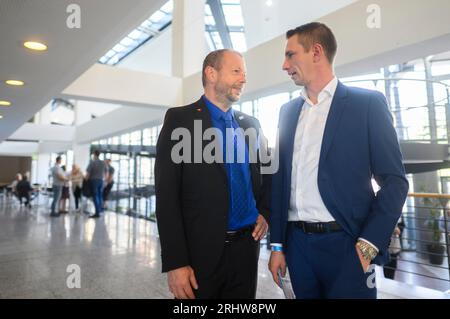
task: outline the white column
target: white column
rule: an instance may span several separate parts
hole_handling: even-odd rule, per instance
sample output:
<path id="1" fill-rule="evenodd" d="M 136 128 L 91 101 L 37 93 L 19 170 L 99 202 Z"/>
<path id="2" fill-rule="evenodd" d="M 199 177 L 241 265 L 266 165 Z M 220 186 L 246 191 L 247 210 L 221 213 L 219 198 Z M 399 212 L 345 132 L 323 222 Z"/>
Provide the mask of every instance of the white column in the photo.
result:
<path id="1" fill-rule="evenodd" d="M 89 108 L 84 105 L 83 101 L 79 102 L 80 101 L 74 101 L 73 103 L 75 107 L 74 108 L 74 125 L 77 126 L 87 122 L 91 120 L 92 111 L 91 113 L 89 110 Z M 89 106 L 92 106 L 90 102 Z"/>
<path id="2" fill-rule="evenodd" d="M 75 144 L 73 145 L 74 159 L 74 164 L 75 164 L 79 165 L 80 169 L 84 172 L 89 163 L 90 157 L 90 144 Z"/>
<path id="3" fill-rule="evenodd" d="M 85 170 L 89 162 L 90 158 L 90 144 L 77 144 L 74 142 L 72 147 L 74 156 L 74 164 L 78 164 L 80 168 L 83 172 Z M 78 126 L 91 120 L 91 112 L 84 106 L 83 108 L 83 104 L 77 101 L 73 104 L 75 105 L 74 111 L 75 111 L 74 117 L 75 116 L 74 124 L 78 130 Z"/>
<path id="4" fill-rule="evenodd" d="M 50 163 L 51 155 L 48 153 L 42 153 L 37 155 L 37 159 L 36 172 L 33 173 L 35 177 L 33 179 L 36 183 L 43 184 L 48 184 L 49 182 L 49 178 L 50 169 L 53 164 L 54 163 Z"/>
<path id="5" fill-rule="evenodd" d="M 205 5 L 205 0 L 174 0 L 174 5 L 172 27 L 172 74 L 177 77 L 185 77 L 201 71 L 203 59 L 206 52 L 205 27 L 204 19 Z"/>

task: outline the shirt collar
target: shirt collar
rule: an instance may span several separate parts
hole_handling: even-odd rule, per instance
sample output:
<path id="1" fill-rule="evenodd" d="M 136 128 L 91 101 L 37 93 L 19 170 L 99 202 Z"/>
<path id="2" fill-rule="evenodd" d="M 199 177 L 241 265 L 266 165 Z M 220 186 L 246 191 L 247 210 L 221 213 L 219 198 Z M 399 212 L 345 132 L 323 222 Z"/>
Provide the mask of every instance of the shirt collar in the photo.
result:
<path id="1" fill-rule="evenodd" d="M 318 96 L 318 102 L 317 104 L 321 103 L 326 97 L 333 97 L 337 88 L 338 80 L 336 76 L 334 76 L 332 80 L 321 90 Z M 313 105 L 313 104 L 309 98 L 305 87 L 304 86 L 300 93 L 301 97 L 311 105 Z"/>
<path id="2" fill-rule="evenodd" d="M 202 96 L 202 97 L 210 113 L 212 118 L 215 120 L 227 119 L 228 118 L 234 119 L 234 111 L 232 107 L 231 109 L 226 112 L 223 111 L 208 99 L 207 99 L 205 95 Z"/>

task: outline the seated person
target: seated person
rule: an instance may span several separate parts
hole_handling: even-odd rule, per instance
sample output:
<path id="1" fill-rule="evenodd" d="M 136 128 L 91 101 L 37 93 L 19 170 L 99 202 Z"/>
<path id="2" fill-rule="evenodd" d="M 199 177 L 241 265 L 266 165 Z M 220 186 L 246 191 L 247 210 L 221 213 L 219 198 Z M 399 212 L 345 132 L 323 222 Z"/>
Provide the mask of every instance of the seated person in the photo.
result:
<path id="1" fill-rule="evenodd" d="M 18 173 L 17 172 L 16 177 L 12 183 L 8 186 L 8 196 L 12 195 L 11 194 L 17 197 L 18 197 L 17 190 L 17 186 L 18 182 L 22 180 L 22 174 Z"/>
<path id="2" fill-rule="evenodd" d="M 27 177 L 23 176 L 22 180 L 18 182 L 16 187 L 17 193 L 18 199 L 19 197 L 20 204 L 22 204 L 22 198 L 26 198 L 25 206 L 30 207 L 31 207 L 30 200 L 30 196 L 31 192 L 33 189 L 30 184 Z"/>

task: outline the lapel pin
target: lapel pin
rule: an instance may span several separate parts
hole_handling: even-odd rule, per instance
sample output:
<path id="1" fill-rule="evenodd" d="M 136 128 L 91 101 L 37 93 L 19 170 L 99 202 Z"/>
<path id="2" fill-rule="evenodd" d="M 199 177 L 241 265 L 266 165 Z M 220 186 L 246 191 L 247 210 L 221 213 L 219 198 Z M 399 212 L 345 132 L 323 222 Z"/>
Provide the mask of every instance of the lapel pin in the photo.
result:
<path id="1" fill-rule="evenodd" d="M 239 116 L 239 120 L 240 120 L 244 119 L 244 116 Z"/>
<path id="2" fill-rule="evenodd" d="M 202 108 L 200 108 L 195 109 L 199 112 L 203 111 L 200 109 Z"/>

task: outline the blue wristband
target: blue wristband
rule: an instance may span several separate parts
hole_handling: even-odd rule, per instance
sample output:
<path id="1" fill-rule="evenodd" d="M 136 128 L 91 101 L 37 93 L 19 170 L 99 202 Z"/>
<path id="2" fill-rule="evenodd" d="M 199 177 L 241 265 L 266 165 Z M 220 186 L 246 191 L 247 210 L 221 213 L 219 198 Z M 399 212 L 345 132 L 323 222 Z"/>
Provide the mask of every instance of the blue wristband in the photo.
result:
<path id="1" fill-rule="evenodd" d="M 271 246 L 271 251 L 276 251 L 281 252 L 283 251 L 282 247 L 278 246 Z"/>

